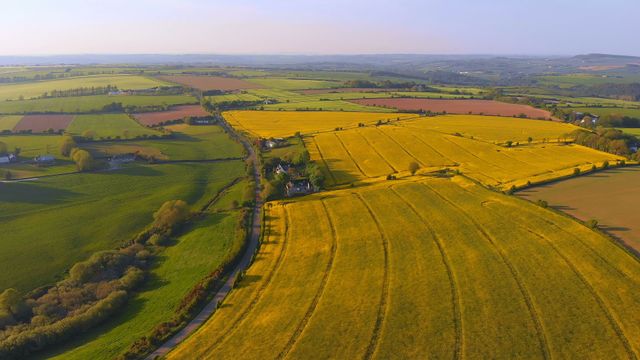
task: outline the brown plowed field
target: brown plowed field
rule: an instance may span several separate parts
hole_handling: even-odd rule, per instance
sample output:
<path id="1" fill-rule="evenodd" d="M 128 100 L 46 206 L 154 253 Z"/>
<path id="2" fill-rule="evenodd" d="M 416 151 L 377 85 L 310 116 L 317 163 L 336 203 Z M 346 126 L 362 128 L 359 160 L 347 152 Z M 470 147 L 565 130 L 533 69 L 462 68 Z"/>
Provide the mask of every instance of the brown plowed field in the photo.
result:
<path id="1" fill-rule="evenodd" d="M 518 192 L 518 196 L 534 201 L 541 200 L 547 201 L 550 206 L 567 213 L 584 221 L 594 219 L 598 221 L 601 228 L 620 239 L 628 245 L 640 252 L 640 214 L 638 210 L 640 202 L 640 167 L 631 167 L 627 168 L 614 169 L 533 188 L 524 191 Z"/>
<path id="2" fill-rule="evenodd" d="M 65 130 L 69 124 L 70 124 L 74 117 L 73 115 L 25 115 L 15 127 L 14 131 L 18 132 L 20 131 L 31 130 L 35 133 L 40 132 L 45 132 L 49 129 L 53 129 L 54 131 Z"/>
<path id="3" fill-rule="evenodd" d="M 505 103 L 489 100 L 452 100 L 430 99 L 398 98 L 388 99 L 361 99 L 351 100 L 355 103 L 368 106 L 377 106 L 409 111 L 419 111 L 446 112 L 452 114 L 478 114 L 502 116 L 516 116 L 523 114 L 530 118 L 537 118 L 550 119 L 551 115 L 548 111 L 534 108 L 530 106 L 525 105 Z"/>
<path id="4" fill-rule="evenodd" d="M 330 89 L 310 89 L 298 91 L 299 93 L 307 95 L 311 95 L 329 93 L 364 92 L 381 92 L 398 91 L 402 91 L 402 89 L 380 88 L 332 88 L 334 89 L 328 88 Z"/>
<path id="5" fill-rule="evenodd" d="M 174 76 L 160 76 L 159 78 L 166 81 L 180 84 L 203 91 L 214 90 L 221 90 L 225 91 L 247 89 L 253 89 L 262 88 L 262 86 L 242 80 L 233 78 L 210 76 L 180 75 L 176 75 Z"/>
<path id="6" fill-rule="evenodd" d="M 152 126 L 161 124 L 170 121 L 178 120 L 188 116 L 195 117 L 205 117 L 211 115 L 203 109 L 200 105 L 186 105 L 184 106 L 178 106 L 166 111 L 134 114 L 134 117 L 142 124 L 148 126 Z"/>

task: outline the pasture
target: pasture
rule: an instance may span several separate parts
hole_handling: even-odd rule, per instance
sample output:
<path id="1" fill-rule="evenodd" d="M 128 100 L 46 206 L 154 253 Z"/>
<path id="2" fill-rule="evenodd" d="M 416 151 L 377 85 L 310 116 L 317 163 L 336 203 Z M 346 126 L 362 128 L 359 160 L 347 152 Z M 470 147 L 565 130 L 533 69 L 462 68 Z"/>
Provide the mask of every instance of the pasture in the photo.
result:
<path id="1" fill-rule="evenodd" d="M 195 284 L 217 268 L 223 261 L 237 253 L 242 244 L 242 238 L 237 232 L 238 210 L 226 212 L 208 213 L 203 218 L 187 229 L 176 239 L 175 244 L 165 249 L 161 254 L 159 260 L 151 272 L 150 279 L 122 312 L 103 325 L 79 337 L 72 342 L 44 355 L 52 359 L 78 359 L 111 360 L 127 349 L 135 340 L 150 333 L 155 326 L 170 319 L 173 312 L 187 293 Z M 231 200 L 242 201 L 238 195 L 233 195 Z"/>
<path id="2" fill-rule="evenodd" d="M 141 76 L 133 75 L 99 75 L 93 76 L 74 77 L 66 79 L 14 84 L 0 84 L 0 101 L 9 100 L 16 100 L 20 98 L 29 99 L 39 97 L 45 93 L 54 90 L 68 90 L 80 88 L 105 87 L 108 85 L 115 86 L 122 90 L 138 90 L 158 87 L 168 85 L 165 82 Z"/>
<path id="3" fill-rule="evenodd" d="M 338 127 L 346 128 L 357 127 L 359 123 L 368 124 L 374 124 L 381 120 L 382 122 L 417 117 L 413 114 L 391 114 L 364 112 L 325 112 L 303 111 L 299 112 L 271 111 L 229 111 L 222 114 L 231 125 L 253 137 L 267 138 L 272 137 L 291 137 L 297 132 L 307 134 L 333 130 Z"/>
<path id="4" fill-rule="evenodd" d="M 368 106 L 375 106 L 398 109 L 408 111 L 428 111 L 442 113 L 444 112 L 454 114 L 473 114 L 503 116 L 517 116 L 523 114 L 530 118 L 550 119 L 551 115 L 548 111 L 531 107 L 527 105 L 505 103 L 489 100 L 452 100 L 430 99 L 402 98 L 395 98 L 393 99 L 364 99 L 352 100 L 356 103 Z"/>
<path id="5" fill-rule="evenodd" d="M 178 84 L 197 89 L 201 91 L 216 90 L 228 91 L 237 90 L 261 88 L 262 86 L 244 80 L 228 77 L 188 75 L 170 75 L 168 76 L 159 76 L 158 78 L 164 81 Z"/>
<path id="6" fill-rule="evenodd" d="M 210 160 L 230 158 L 239 158 L 243 156 L 243 149 L 241 145 L 229 140 L 228 136 L 220 126 L 191 126 L 184 124 L 179 124 L 165 127 L 173 132 L 173 137 L 169 139 L 140 140 L 123 142 L 100 142 L 83 144 L 83 148 L 89 151 L 95 156 L 107 156 L 128 153 L 134 153 L 149 157 L 153 157 L 158 160 Z"/>
<path id="7" fill-rule="evenodd" d="M 542 200 L 547 201 L 550 206 L 567 213 L 583 221 L 597 220 L 601 228 L 618 238 L 640 253 L 640 224 L 638 220 L 638 212 L 634 210 L 640 200 L 640 167 L 628 167 L 627 168 L 613 169 L 568 180 L 528 189 L 517 193 L 520 197 L 533 201 Z"/>
<path id="8" fill-rule="evenodd" d="M 530 144 L 512 147 L 500 146 L 485 140 L 445 133 L 430 128 L 433 118 L 421 118 L 417 120 L 408 120 L 381 126 L 370 126 L 334 132 L 327 132 L 304 137 L 306 145 L 313 160 L 319 163 L 330 185 L 343 185 L 359 181 L 379 180 L 390 174 L 407 175 L 409 162 L 417 162 L 425 172 L 444 168 L 456 169 L 486 185 L 507 189 L 513 186 L 520 187 L 528 182 L 535 183 L 570 175 L 576 167 L 585 171 L 594 166 L 601 167 L 605 161 L 615 162 L 619 157 L 580 146 L 548 143 Z M 564 125 L 532 120 L 505 119 L 516 122 L 513 127 L 505 126 L 504 135 L 526 137 L 529 123 L 533 124 L 530 132 L 540 131 L 538 124 L 554 125 L 563 130 Z M 481 119 L 466 119 L 458 129 L 490 136 L 492 130 L 483 127 Z M 446 117 L 443 121 L 451 132 L 457 128 L 446 124 Z M 496 136 L 502 136 L 497 131 Z"/>
<path id="9" fill-rule="evenodd" d="M 72 174 L 26 182 L 0 183 L 0 227 L 8 234 L 0 239 L 0 289 L 13 287 L 22 291 L 28 291 L 60 279 L 73 263 L 86 258 L 97 251 L 116 248 L 152 222 L 152 213 L 167 200 L 182 199 L 197 209 L 211 199 L 218 190 L 232 179 L 244 175 L 244 164 L 241 160 L 216 163 L 193 163 L 127 167 L 118 171 Z"/>
<path id="10" fill-rule="evenodd" d="M 132 115 L 142 124 L 148 126 L 155 126 L 166 122 L 184 119 L 186 117 L 204 117 L 211 116 L 211 114 L 207 112 L 199 105 L 185 105 L 183 106 L 176 106 L 166 111 L 156 112 L 140 113 Z"/>
<path id="11" fill-rule="evenodd" d="M 93 133 L 94 139 L 109 138 L 117 138 L 128 139 L 146 135 L 159 135 L 159 132 L 142 126 L 125 114 L 97 114 L 95 115 L 77 115 L 69 125 L 65 131 L 74 135 L 82 135 L 88 131 Z"/>
<path id="12" fill-rule="evenodd" d="M 196 98 L 186 95 L 167 95 L 153 96 L 131 95 L 98 95 L 94 96 L 85 96 L 71 97 L 51 98 L 27 100 L 0 101 L 0 113 L 5 114 L 44 113 L 77 113 L 99 111 L 103 109 L 104 107 L 113 103 L 121 103 L 123 107 L 132 106 L 142 107 L 149 106 L 171 106 L 198 103 Z"/>
<path id="13" fill-rule="evenodd" d="M 316 358 L 377 358 L 628 358 L 640 354 L 640 290 L 635 279 L 640 275 L 639 261 L 604 237 L 567 218 L 524 201 L 490 191 L 464 178 L 422 178 L 412 181 L 400 181 L 315 195 L 288 202 L 267 204 L 263 242 L 255 261 L 233 292 L 205 325 L 168 355 L 169 359 L 213 358 L 217 359 Z"/>

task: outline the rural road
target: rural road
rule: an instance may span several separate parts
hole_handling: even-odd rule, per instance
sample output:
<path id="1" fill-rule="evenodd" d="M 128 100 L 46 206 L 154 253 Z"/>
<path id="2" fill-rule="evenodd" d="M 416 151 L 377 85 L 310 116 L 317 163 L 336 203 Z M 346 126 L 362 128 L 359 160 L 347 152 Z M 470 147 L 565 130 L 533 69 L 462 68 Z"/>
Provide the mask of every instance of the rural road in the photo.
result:
<path id="1" fill-rule="evenodd" d="M 217 308 L 219 303 L 225 299 L 231 291 L 238 275 L 249 266 L 259 244 L 259 240 L 261 232 L 262 209 L 263 203 L 260 192 L 260 182 L 261 176 L 259 166 L 254 166 L 255 194 L 255 204 L 252 215 L 253 219 L 249 240 L 245 252 L 240 260 L 236 265 L 221 288 L 216 292 L 212 301 L 208 303 L 198 315 L 192 320 L 179 332 L 162 345 L 146 358 L 148 360 L 156 359 L 167 354 L 196 330 L 210 318 Z M 248 153 L 247 162 L 252 162 L 257 165 L 258 158 L 254 150 L 248 140 L 240 136 L 224 122 L 222 125 L 230 135 L 240 141 L 246 149 Z"/>

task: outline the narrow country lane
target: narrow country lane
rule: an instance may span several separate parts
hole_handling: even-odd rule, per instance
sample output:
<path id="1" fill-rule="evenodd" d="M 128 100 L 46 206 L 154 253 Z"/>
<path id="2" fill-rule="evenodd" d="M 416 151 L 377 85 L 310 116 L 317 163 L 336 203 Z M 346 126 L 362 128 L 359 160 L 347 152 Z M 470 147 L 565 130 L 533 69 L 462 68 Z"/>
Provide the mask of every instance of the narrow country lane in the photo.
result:
<path id="1" fill-rule="evenodd" d="M 253 256 L 258 246 L 261 232 L 262 210 L 263 203 L 260 192 L 260 184 L 261 174 L 258 166 L 257 166 L 258 157 L 248 140 L 238 134 L 225 122 L 221 124 L 228 134 L 242 143 L 248 154 L 247 159 L 247 163 L 257 164 L 253 167 L 253 174 L 256 186 L 255 189 L 255 203 L 252 216 L 253 217 L 252 226 L 247 246 L 245 252 L 223 285 L 216 293 L 212 301 L 205 306 L 202 311 L 181 330 L 147 357 L 147 360 L 155 359 L 165 355 L 194 332 L 205 322 L 211 317 L 217 308 L 219 303 L 225 299 L 232 289 L 238 275 L 250 265 Z"/>

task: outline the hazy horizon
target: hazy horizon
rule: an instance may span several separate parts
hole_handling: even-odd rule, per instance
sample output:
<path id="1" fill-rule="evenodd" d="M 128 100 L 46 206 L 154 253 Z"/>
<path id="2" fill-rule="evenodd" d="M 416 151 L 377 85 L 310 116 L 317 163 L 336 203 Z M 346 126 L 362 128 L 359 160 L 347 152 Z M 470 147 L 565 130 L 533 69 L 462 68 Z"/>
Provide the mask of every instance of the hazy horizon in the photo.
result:
<path id="1" fill-rule="evenodd" d="M 635 14 L 640 13 L 640 4 L 621 0 L 602 1 L 548 0 L 515 2 L 500 0 L 484 3 L 462 0 L 445 2 L 440 0 L 398 0 L 391 5 L 381 0 L 341 2 L 337 0 L 303 0 L 295 2 L 260 0 L 219 1 L 191 0 L 139 0 L 133 1 L 61 0 L 54 3 L 42 0 L 24 0 L 20 2 L 3 4 L 3 11 L 0 17 L 0 56 L 103 55 L 138 54 L 275 55 L 334 55 L 383 54 L 555 56 L 600 53 L 640 56 L 640 46 L 634 37 Z"/>

